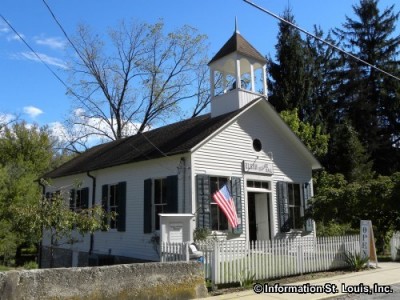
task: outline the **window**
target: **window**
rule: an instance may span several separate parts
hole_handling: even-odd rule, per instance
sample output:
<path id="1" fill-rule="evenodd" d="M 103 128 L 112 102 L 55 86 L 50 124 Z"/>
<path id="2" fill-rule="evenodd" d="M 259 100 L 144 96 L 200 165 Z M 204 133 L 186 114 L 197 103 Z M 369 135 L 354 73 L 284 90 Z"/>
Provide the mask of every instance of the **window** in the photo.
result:
<path id="1" fill-rule="evenodd" d="M 301 208 L 302 203 L 301 200 L 301 193 L 300 184 L 295 183 L 291 183 L 279 181 L 276 186 L 277 200 L 278 202 L 279 220 L 280 231 L 284 233 L 294 229 L 297 230 L 302 230 L 304 226 L 303 225 L 301 214 L 302 209 Z"/>
<path id="2" fill-rule="evenodd" d="M 79 212 L 83 209 L 87 209 L 88 208 L 89 200 L 89 188 L 84 188 L 82 189 L 76 190 L 74 189 L 70 191 L 69 206 L 71 211 L 74 211 Z"/>
<path id="3" fill-rule="evenodd" d="M 228 179 L 223 177 L 210 177 L 210 184 L 211 200 L 210 204 L 211 216 L 211 229 L 214 230 L 223 231 L 228 229 L 228 221 L 225 215 L 221 209 L 218 206 L 214 200 L 213 201 L 212 195 L 226 184 L 228 183 Z"/>
<path id="4" fill-rule="evenodd" d="M 262 144 L 260 140 L 258 139 L 254 139 L 253 142 L 253 148 L 256 152 L 260 152 L 262 149 Z"/>
<path id="5" fill-rule="evenodd" d="M 225 177 L 220 177 L 198 174 L 196 177 L 196 197 L 197 203 L 196 216 L 197 228 L 206 228 L 212 230 L 228 231 L 228 220 L 212 198 L 212 194 L 223 186 L 223 184 L 228 183 L 229 188 L 233 201 L 234 201 L 239 224 L 236 228 L 232 229 L 232 233 L 238 235 L 243 234 L 242 217 L 242 181 L 241 177 L 231 177 L 230 181 Z"/>
<path id="6" fill-rule="evenodd" d="M 161 179 L 155 179 L 154 182 L 154 197 L 153 201 L 154 213 L 154 222 L 155 222 L 154 226 L 155 230 L 159 230 L 160 228 L 160 218 L 158 214 L 160 213 L 164 213 L 166 212 L 167 202 L 167 183 L 165 178 Z"/>
<path id="7" fill-rule="evenodd" d="M 109 186 L 109 195 L 108 212 L 111 213 L 118 214 L 119 198 L 119 189 L 117 184 L 115 184 Z M 110 228 L 113 229 L 117 228 L 117 218 L 114 219 L 114 220 L 110 218 L 109 223 Z"/>
<path id="8" fill-rule="evenodd" d="M 58 190 L 54 192 L 46 192 L 45 195 L 45 199 L 48 201 L 53 201 L 58 198 L 61 197 L 61 191 Z"/>
<path id="9" fill-rule="evenodd" d="M 144 180 L 143 214 L 143 233 L 152 233 L 156 230 L 160 230 L 160 220 L 159 213 L 178 213 L 178 175 L 172 175 L 165 178 L 154 179 L 150 178 Z"/>
<path id="10" fill-rule="evenodd" d="M 291 229 L 302 229 L 303 225 L 301 221 L 301 206 L 300 185 L 298 184 L 292 183 L 288 183 L 288 197 L 289 219 L 289 225 Z"/>
<path id="11" fill-rule="evenodd" d="M 270 182 L 266 181 L 259 181 L 251 180 L 247 180 L 247 187 L 255 188 L 268 189 L 269 191 L 270 187 Z"/>
<path id="12" fill-rule="evenodd" d="M 116 229 L 119 231 L 125 231 L 126 201 L 126 182 L 118 182 L 120 183 L 113 184 L 103 185 L 102 190 L 102 205 L 104 210 L 108 213 L 113 213 L 117 216 L 114 218 L 108 217 L 104 220 L 108 225 L 110 229 Z"/>

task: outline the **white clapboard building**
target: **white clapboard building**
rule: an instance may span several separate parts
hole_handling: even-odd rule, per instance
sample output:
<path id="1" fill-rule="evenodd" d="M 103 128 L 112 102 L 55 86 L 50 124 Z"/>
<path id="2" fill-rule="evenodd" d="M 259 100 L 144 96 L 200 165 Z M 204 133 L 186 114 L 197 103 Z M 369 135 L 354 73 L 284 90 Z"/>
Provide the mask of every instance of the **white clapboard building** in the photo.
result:
<path id="1" fill-rule="evenodd" d="M 118 215 L 115 221 L 109 221 L 110 230 L 89 234 L 76 243 L 60 245 L 55 254 L 55 265 L 59 266 L 96 264 L 142 260 L 159 260 L 154 244 L 160 231 L 160 213 L 194 215 L 193 228 L 209 228 L 218 238 L 250 241 L 273 239 L 277 237 L 299 237 L 315 234 L 312 221 L 304 222 L 303 216 L 307 201 L 312 195 L 312 171 L 322 167 L 317 160 L 278 115 L 267 99 L 266 59 L 236 31 L 209 63 L 211 95 L 211 113 L 192 118 L 119 140 L 95 146 L 65 164 L 43 176 L 51 181 L 51 186 L 46 187 L 46 194 L 58 191 L 62 187 L 71 186 L 70 201 L 72 209 L 100 204 L 108 211 L 115 211 Z M 235 203 L 240 226 L 232 229 L 223 213 L 212 199 L 212 194 L 227 182 Z M 49 241 L 44 241 L 42 249 L 42 266 L 47 266 Z M 72 188 L 74 182 L 81 182 L 79 188 Z"/>

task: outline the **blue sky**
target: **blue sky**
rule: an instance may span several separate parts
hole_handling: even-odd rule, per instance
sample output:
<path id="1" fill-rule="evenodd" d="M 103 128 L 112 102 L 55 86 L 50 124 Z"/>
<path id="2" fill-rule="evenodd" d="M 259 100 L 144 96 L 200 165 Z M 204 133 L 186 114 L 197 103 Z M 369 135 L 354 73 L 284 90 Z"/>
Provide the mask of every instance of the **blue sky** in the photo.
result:
<path id="1" fill-rule="evenodd" d="M 210 58 L 223 45 L 233 32 L 235 17 L 238 17 L 239 32 L 264 55 L 273 55 L 278 29 L 278 21 L 263 13 L 241 0 L 203 0 L 199 1 L 179 0 L 108 0 L 46 0 L 68 34 L 73 34 L 79 22 L 89 24 L 94 30 L 105 31 L 123 19 L 133 19 L 153 23 L 162 18 L 168 30 L 173 30 L 185 24 L 189 24 L 208 36 L 210 47 Z M 0 114 L 18 115 L 29 123 L 35 122 L 41 125 L 63 122 L 69 113 L 72 99 L 65 95 L 65 88 L 13 33 L 4 22 L 0 19 L 0 76 L 1 80 L 0 107 Z M 41 0 L 1 0 L 0 12 L 60 77 L 66 81 L 64 46 L 67 44 L 62 33 Z M 320 25 L 325 32 L 330 28 L 339 27 L 345 20 L 345 15 L 352 16 L 352 5 L 359 4 L 359 0 L 332 0 L 328 1 L 314 0 L 253 0 L 258 5 L 279 14 L 290 4 L 298 25 L 311 32 L 314 24 Z M 380 9 L 396 3 L 396 0 L 380 0 Z M 400 5 L 396 4 L 395 9 L 400 11 Z"/>

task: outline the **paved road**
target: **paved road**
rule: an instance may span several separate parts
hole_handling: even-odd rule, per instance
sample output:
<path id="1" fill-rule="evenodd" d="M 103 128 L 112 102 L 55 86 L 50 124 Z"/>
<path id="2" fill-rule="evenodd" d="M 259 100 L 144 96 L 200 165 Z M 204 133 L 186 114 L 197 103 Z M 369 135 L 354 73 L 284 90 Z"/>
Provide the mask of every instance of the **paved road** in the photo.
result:
<path id="1" fill-rule="evenodd" d="M 357 300 L 361 299 L 376 300 L 384 299 L 385 300 L 395 300 L 400 299 L 400 284 L 393 284 L 395 285 L 390 285 L 390 287 L 392 291 L 392 293 L 384 294 L 386 293 L 374 293 L 370 295 L 362 294 L 354 294 L 342 295 L 335 297 L 330 298 L 328 299 L 341 300 Z"/>

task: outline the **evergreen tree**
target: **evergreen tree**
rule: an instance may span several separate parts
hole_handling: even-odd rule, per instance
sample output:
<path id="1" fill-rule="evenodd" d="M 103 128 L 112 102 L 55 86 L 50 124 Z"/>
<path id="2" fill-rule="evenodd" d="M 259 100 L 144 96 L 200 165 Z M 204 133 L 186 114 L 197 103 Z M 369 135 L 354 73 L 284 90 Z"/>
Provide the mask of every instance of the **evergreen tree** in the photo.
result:
<path id="1" fill-rule="evenodd" d="M 380 72 L 369 66 L 360 63 L 349 57 L 343 57 L 345 63 L 340 76 L 341 84 L 338 90 L 338 119 L 348 118 L 358 133 L 361 141 L 365 146 L 367 151 L 371 156 L 374 162 L 374 169 L 381 173 L 390 173 L 399 168 L 398 148 L 392 146 L 399 137 L 400 122 L 399 118 L 400 98 L 400 82 Z M 378 0 L 361 0 L 359 4 L 353 7 L 356 19 L 347 17 L 342 29 L 336 29 L 335 32 L 338 38 L 343 41 L 343 46 L 354 55 L 369 63 L 397 76 L 400 74 L 399 63 L 397 59 L 400 36 L 393 37 L 395 30 L 395 24 L 400 14 L 394 12 L 394 6 L 385 9 L 381 13 L 378 7 Z"/>
<path id="2" fill-rule="evenodd" d="M 373 178 L 372 165 L 369 157 L 359 139 L 357 133 L 349 123 L 345 122 L 336 126 L 331 132 L 331 138 L 329 142 L 329 153 L 323 158 L 323 164 L 327 171 L 332 174 L 339 173 L 343 174 L 345 178 L 348 182 L 354 182 L 356 181 L 361 182 L 365 180 Z"/>
<path id="3" fill-rule="evenodd" d="M 307 110 L 306 121 L 316 126 L 321 126 L 325 132 L 330 132 L 336 119 L 335 111 L 336 111 L 335 91 L 338 84 L 337 80 L 336 71 L 341 63 L 337 50 L 318 40 L 313 37 L 307 36 L 306 42 L 307 52 L 309 55 L 304 57 L 307 67 L 307 71 L 309 75 L 310 85 L 310 93 L 307 106 Z M 329 33 L 325 38 L 323 32 L 319 27 L 314 26 L 314 35 L 317 37 L 325 40 L 332 44 L 336 44 Z"/>
<path id="4" fill-rule="evenodd" d="M 299 116 L 302 121 L 306 115 L 304 110 L 309 96 L 309 82 L 307 79 L 307 71 L 306 67 L 307 61 L 304 57 L 307 57 L 307 49 L 297 29 L 284 22 L 280 22 L 279 27 L 278 42 L 276 46 L 276 63 L 270 59 L 269 72 L 271 79 L 269 84 L 270 90 L 270 95 L 269 99 L 271 103 L 275 107 L 277 111 L 299 109 Z M 282 17 L 292 23 L 295 23 L 293 14 L 290 9 L 286 9 Z"/>

